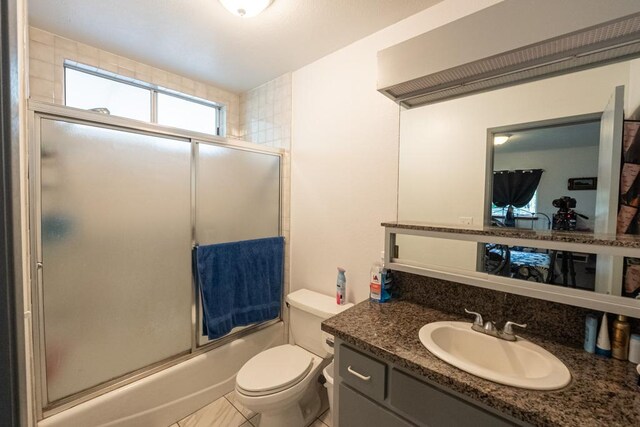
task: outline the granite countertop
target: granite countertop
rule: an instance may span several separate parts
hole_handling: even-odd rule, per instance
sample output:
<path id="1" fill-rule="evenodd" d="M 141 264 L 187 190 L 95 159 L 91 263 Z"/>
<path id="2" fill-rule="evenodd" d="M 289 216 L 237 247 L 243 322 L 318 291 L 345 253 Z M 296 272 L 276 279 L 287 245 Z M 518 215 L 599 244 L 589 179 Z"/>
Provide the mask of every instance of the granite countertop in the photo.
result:
<path id="1" fill-rule="evenodd" d="M 538 230 L 524 229 L 505 227 L 496 227 L 468 228 L 444 225 L 438 225 L 422 223 L 394 222 L 383 222 L 381 226 L 409 230 L 417 230 L 438 233 L 463 234 L 477 236 L 488 236 L 558 242 L 595 245 L 624 248 L 640 249 L 640 236 L 634 235 L 598 234 L 585 232 L 573 231 Z"/>
<path id="2" fill-rule="evenodd" d="M 416 375 L 463 394 L 511 416 L 537 426 L 640 426 L 640 388 L 637 384 L 637 375 L 634 363 L 598 357 L 578 349 L 524 334 L 518 334 L 542 346 L 564 362 L 571 372 L 572 381 L 566 388 L 554 391 L 533 391 L 498 384 L 467 373 L 446 363 L 430 353 L 419 340 L 418 331 L 424 324 L 446 320 L 469 320 L 406 301 L 395 301 L 385 304 L 381 304 L 365 301 L 323 322 L 322 329 L 357 348 L 370 352 L 384 360 L 395 363 Z"/>

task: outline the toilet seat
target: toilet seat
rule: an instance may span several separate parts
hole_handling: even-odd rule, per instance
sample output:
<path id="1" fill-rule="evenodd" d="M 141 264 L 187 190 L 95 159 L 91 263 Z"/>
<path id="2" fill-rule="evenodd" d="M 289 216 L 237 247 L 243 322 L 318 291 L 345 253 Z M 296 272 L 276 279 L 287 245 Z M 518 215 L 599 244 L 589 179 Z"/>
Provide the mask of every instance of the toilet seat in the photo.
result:
<path id="1" fill-rule="evenodd" d="M 298 346 L 286 344 L 264 351 L 250 359 L 238 372 L 236 380 L 236 385 L 240 392 L 248 396 L 263 396 L 279 392 L 292 387 L 304 379 L 312 368 L 314 358 L 311 353 Z"/>

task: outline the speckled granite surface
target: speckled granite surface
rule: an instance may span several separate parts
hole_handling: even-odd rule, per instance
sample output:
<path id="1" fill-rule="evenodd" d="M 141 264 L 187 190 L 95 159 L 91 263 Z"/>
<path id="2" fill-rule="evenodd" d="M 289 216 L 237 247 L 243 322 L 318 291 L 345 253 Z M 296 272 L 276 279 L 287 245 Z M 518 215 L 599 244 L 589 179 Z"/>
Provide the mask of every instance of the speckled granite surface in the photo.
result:
<path id="1" fill-rule="evenodd" d="M 527 333 L 582 349 L 583 343 L 585 318 L 587 314 L 596 312 L 583 308 L 536 299 L 429 277 L 394 271 L 394 287 L 403 299 L 444 312 L 464 316 L 464 308 L 481 313 L 485 321 L 490 320 L 500 326 L 508 320 L 528 325 Z M 474 317 L 468 316 L 470 322 Z M 611 316 L 610 323 L 615 319 Z"/>
<path id="2" fill-rule="evenodd" d="M 395 363 L 414 373 L 472 398 L 523 421 L 540 426 L 640 426 L 640 387 L 636 385 L 637 377 L 634 364 L 610 359 L 603 359 L 572 347 L 524 333 L 520 335 L 540 345 L 555 355 L 565 363 L 571 372 L 573 380 L 565 389 L 554 391 L 531 391 L 497 384 L 469 374 L 442 361 L 430 353 L 419 340 L 418 331 L 424 324 L 445 320 L 469 320 L 408 301 L 395 301 L 384 305 L 365 301 L 346 311 L 323 322 L 322 329 L 359 348 L 370 352 L 384 360 Z"/>
<path id="3" fill-rule="evenodd" d="M 544 231 L 523 229 L 502 227 L 485 227 L 481 229 L 474 229 L 451 226 L 444 226 L 415 223 L 391 222 L 385 222 L 380 225 L 387 227 L 391 227 L 410 230 L 421 230 L 435 232 L 465 234 L 479 236 L 490 236 L 560 242 L 630 248 L 636 249 L 640 249 L 640 236 L 630 235 L 609 235 L 578 232 L 558 231 Z"/>

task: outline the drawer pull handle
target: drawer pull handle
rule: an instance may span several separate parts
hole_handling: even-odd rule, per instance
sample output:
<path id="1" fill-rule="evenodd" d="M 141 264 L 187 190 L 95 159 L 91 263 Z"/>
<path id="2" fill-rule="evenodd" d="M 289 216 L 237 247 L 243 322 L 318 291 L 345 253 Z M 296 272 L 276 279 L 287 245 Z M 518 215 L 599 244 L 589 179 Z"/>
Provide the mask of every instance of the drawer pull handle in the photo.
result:
<path id="1" fill-rule="evenodd" d="M 364 381 L 369 381 L 371 378 L 371 376 L 366 376 L 361 374 L 354 370 L 353 370 L 351 366 L 348 366 L 347 371 L 351 374 Z"/>

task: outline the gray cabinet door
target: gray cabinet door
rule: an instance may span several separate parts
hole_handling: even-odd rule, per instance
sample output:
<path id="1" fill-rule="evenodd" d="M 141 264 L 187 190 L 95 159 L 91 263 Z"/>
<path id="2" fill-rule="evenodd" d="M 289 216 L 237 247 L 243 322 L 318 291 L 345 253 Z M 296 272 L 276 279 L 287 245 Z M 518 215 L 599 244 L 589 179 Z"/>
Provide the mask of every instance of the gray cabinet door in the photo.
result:
<path id="1" fill-rule="evenodd" d="M 402 414 L 422 425 L 430 426 L 483 427 L 498 427 L 515 425 L 494 414 L 431 385 L 416 379 L 394 368 L 391 372 L 390 387 L 390 401 L 393 408 Z"/>
<path id="2" fill-rule="evenodd" d="M 339 404 L 340 410 L 338 415 L 339 419 L 339 425 L 342 427 L 409 427 L 413 425 L 387 410 L 348 387 L 341 383 L 339 391 Z"/>
<path id="3" fill-rule="evenodd" d="M 386 364 L 343 345 L 340 347 L 339 360 L 339 373 L 343 380 L 350 386 L 371 398 L 381 401 L 385 399 Z"/>

